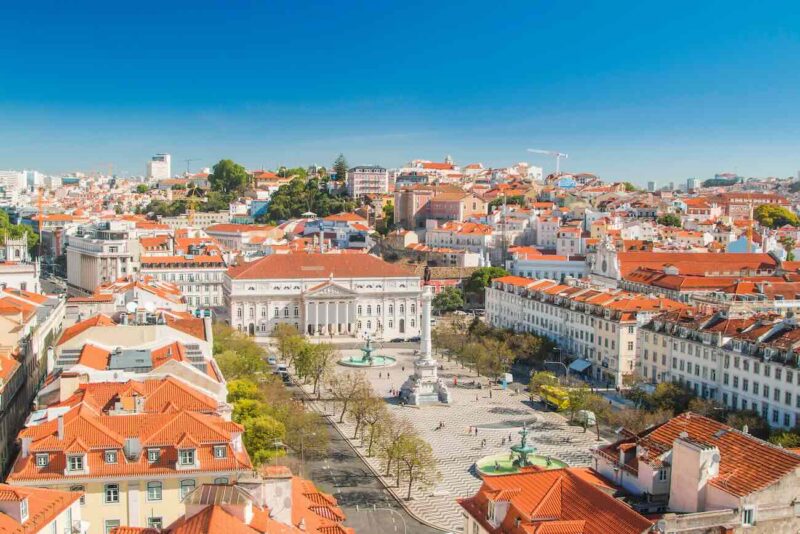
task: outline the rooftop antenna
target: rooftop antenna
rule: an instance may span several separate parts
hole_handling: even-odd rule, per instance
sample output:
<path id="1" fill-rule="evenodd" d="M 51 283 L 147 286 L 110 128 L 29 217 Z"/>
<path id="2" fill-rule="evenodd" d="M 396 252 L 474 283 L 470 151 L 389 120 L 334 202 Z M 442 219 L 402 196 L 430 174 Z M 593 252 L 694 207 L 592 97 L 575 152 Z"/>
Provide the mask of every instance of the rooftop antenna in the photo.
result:
<path id="1" fill-rule="evenodd" d="M 190 166 L 191 162 L 198 161 L 199 161 L 199 159 L 193 158 L 189 158 L 184 160 L 186 163 L 186 171 L 188 175 L 190 172 Z"/>

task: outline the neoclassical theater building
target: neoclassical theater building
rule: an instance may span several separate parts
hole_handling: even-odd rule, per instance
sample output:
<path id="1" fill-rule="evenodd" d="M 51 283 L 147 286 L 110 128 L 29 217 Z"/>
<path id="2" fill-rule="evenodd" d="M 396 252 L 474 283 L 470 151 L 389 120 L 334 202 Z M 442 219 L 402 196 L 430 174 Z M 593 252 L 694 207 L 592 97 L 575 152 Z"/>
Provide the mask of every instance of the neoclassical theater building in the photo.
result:
<path id="1" fill-rule="evenodd" d="M 367 254 L 330 254 L 298 252 L 289 254 L 273 254 L 258 260 L 233 267 L 228 271 L 223 288 L 232 326 L 255 336 L 268 336 L 279 323 L 289 323 L 308 336 L 333 337 L 362 337 L 366 335 L 379 339 L 412 338 L 420 335 L 421 305 L 421 279 L 407 267 L 388 263 L 375 256 Z"/>

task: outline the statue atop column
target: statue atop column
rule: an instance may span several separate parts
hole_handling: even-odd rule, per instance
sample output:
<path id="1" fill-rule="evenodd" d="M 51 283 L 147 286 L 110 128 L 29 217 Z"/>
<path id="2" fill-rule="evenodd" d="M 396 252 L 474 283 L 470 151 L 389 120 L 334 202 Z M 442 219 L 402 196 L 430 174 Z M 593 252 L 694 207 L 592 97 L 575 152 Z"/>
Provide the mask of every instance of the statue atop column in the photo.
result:
<path id="1" fill-rule="evenodd" d="M 431 326 L 431 310 L 433 297 L 431 287 L 426 285 L 423 289 L 422 296 L 422 310 L 419 357 L 414 363 L 414 374 L 410 375 L 401 388 L 400 397 L 409 404 L 416 405 L 439 402 L 450 403 L 450 393 L 443 381 L 438 378 L 438 363 L 432 357 Z"/>

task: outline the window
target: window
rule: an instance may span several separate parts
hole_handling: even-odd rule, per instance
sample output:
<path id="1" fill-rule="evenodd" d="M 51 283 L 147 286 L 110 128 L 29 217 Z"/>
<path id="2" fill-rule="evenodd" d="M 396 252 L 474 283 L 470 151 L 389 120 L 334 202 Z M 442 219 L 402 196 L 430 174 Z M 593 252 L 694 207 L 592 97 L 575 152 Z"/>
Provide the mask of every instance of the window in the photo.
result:
<path id="1" fill-rule="evenodd" d="M 184 449 L 179 451 L 179 461 L 180 465 L 188 466 L 195 464 L 195 449 Z"/>
<path id="2" fill-rule="evenodd" d="M 358 315 L 362 315 L 362 307 L 363 306 L 359 305 L 357 307 L 357 313 Z"/>
<path id="3" fill-rule="evenodd" d="M 108 504 L 119 503 L 119 484 L 108 484 L 104 486 L 104 502 Z"/>
<path id="4" fill-rule="evenodd" d="M 39 467 L 46 467 L 49 463 L 49 455 L 47 454 L 36 454 L 36 466 Z"/>
<path id="5" fill-rule="evenodd" d="M 20 515 L 22 522 L 25 522 L 28 518 L 28 502 L 27 498 L 23 498 L 20 503 Z M 53 524 L 55 527 L 56 523 L 54 520 Z"/>
<path id="6" fill-rule="evenodd" d="M 631 341 L 630 340 L 627 344 L 628 350 L 630 351 L 634 349 L 634 343 Z"/>
<path id="7" fill-rule="evenodd" d="M 104 459 L 105 463 L 110 464 L 116 464 L 117 462 L 117 451 L 113 450 L 107 450 L 104 455 Z"/>
<path id="8" fill-rule="evenodd" d="M 214 484 L 228 484 L 229 482 L 228 478 L 226 477 L 220 477 L 214 479 Z"/>
<path id="9" fill-rule="evenodd" d="M 667 479 L 667 470 L 666 468 L 662 468 L 658 470 L 658 480 L 661 481 L 666 481 Z"/>
<path id="10" fill-rule="evenodd" d="M 68 461 L 68 471 L 82 471 L 84 468 L 84 459 L 82 455 L 77 455 L 75 456 L 69 456 Z"/>
<path id="11" fill-rule="evenodd" d="M 109 534 L 116 528 L 120 527 L 121 523 L 120 524 L 120 520 L 106 520 L 104 523 L 104 528 L 105 534 Z"/>
<path id="12" fill-rule="evenodd" d="M 192 479 L 188 479 L 186 480 L 182 480 L 180 484 L 180 498 L 183 499 L 192 491 L 194 490 L 195 486 L 195 481 Z"/>
<path id="13" fill-rule="evenodd" d="M 163 527 L 163 521 L 161 517 L 149 517 L 147 521 L 148 525 L 146 525 L 150 528 L 158 529 L 162 529 Z"/>
<path id="14" fill-rule="evenodd" d="M 150 463 L 158 462 L 160 458 L 160 449 L 157 449 L 151 448 L 147 450 L 147 458 Z"/>
<path id="15" fill-rule="evenodd" d="M 162 482 L 152 481 L 147 483 L 147 501 L 158 501 L 162 500 Z"/>
<path id="16" fill-rule="evenodd" d="M 82 494 L 80 498 L 80 505 L 84 505 L 85 503 L 85 487 L 82 485 L 75 485 L 70 487 L 70 491 L 73 492 L 79 492 Z"/>
<path id="17" fill-rule="evenodd" d="M 755 520 L 755 509 L 751 506 L 745 506 L 742 512 L 742 525 L 753 525 Z"/>
<path id="18" fill-rule="evenodd" d="M 227 447 L 223 445 L 217 445 L 215 446 L 214 447 L 214 458 L 220 459 L 226 457 Z"/>

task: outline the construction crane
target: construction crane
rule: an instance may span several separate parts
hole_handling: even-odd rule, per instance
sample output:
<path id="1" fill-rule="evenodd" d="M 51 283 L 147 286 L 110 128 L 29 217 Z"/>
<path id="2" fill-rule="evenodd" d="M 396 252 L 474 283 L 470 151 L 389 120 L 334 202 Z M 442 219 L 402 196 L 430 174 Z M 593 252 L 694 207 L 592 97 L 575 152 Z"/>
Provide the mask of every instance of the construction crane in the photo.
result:
<path id="1" fill-rule="evenodd" d="M 556 175 L 560 174 L 560 159 L 568 159 L 568 154 L 554 151 L 550 151 L 538 149 L 530 149 L 530 148 L 526 151 L 533 153 L 545 155 L 555 158 L 556 162 Z"/>
<path id="2" fill-rule="evenodd" d="M 186 171 L 188 175 L 190 172 L 190 166 L 191 162 L 197 161 L 201 161 L 199 159 L 193 158 L 183 160 L 186 162 Z"/>

